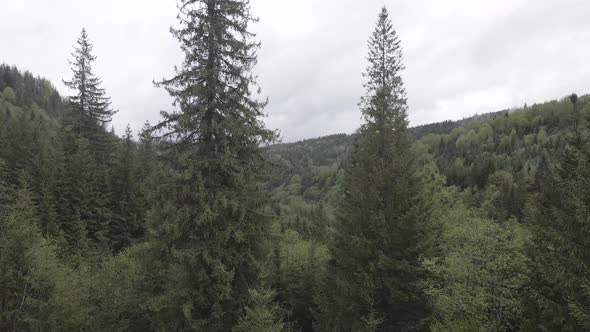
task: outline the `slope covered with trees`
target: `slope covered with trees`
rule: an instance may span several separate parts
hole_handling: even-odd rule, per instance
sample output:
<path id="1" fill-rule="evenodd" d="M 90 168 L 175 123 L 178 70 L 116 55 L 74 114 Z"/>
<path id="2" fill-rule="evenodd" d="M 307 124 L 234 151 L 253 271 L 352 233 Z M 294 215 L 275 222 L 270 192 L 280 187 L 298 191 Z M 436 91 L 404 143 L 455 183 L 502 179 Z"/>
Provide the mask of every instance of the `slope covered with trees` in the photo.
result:
<path id="1" fill-rule="evenodd" d="M 442 174 L 446 177 L 448 185 L 474 191 L 480 206 L 485 189 L 492 185 L 498 189 L 502 176 L 516 177 L 523 182 L 522 187 L 514 188 L 514 195 L 525 194 L 534 172 L 544 155 L 553 159 L 557 158 L 573 129 L 577 117 L 568 96 L 558 100 L 476 116 L 458 121 L 449 121 L 416 127 L 409 129 L 416 139 L 415 147 L 419 152 L 432 156 Z M 270 147 L 268 156 L 274 165 L 270 188 L 282 202 L 294 201 L 333 204 L 333 194 L 341 176 L 341 166 L 351 149 L 354 135 L 341 134 L 286 144 L 278 144 Z M 523 216 L 525 197 L 516 197 L 513 208 L 508 206 L 509 197 L 504 197 L 503 210 Z M 579 116 L 585 116 L 590 110 L 590 96 L 581 96 L 577 102 Z"/>

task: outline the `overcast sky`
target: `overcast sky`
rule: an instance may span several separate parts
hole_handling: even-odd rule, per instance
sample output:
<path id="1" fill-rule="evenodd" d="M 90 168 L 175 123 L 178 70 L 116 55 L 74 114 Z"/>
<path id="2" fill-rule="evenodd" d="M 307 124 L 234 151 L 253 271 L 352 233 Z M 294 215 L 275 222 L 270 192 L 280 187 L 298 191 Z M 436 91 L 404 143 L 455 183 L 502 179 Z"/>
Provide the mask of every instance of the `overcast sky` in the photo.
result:
<path id="1" fill-rule="evenodd" d="M 452 119 L 558 98 L 573 92 L 584 94 L 590 92 L 590 0 L 251 0 L 253 9 L 261 22 L 252 27 L 262 44 L 257 72 L 264 95 L 270 97 L 266 122 L 270 128 L 279 129 L 285 142 L 337 133 L 351 133 L 361 122 L 357 104 L 363 91 L 361 74 L 365 66 L 366 42 L 375 24 L 381 6 L 386 5 L 402 42 L 407 70 L 403 73 L 410 105 L 409 114 L 412 125 Z M 129 122 L 134 130 L 139 130 L 146 119 L 155 124 L 159 118 L 159 110 L 171 110 L 171 100 L 162 89 L 153 88 L 152 80 L 172 75 L 174 65 L 180 64 L 182 57 L 177 43 L 169 33 L 169 27 L 176 23 L 176 2 L 172 0 L 19 0 L 3 2 L 0 8 L 0 61 L 26 69 L 51 80 L 61 92 L 67 92 L 60 80 L 70 77 L 68 61 L 72 47 L 83 25 L 87 28 L 97 58 L 94 70 L 103 80 L 115 108 L 120 110 L 113 121 L 119 134 Z"/>

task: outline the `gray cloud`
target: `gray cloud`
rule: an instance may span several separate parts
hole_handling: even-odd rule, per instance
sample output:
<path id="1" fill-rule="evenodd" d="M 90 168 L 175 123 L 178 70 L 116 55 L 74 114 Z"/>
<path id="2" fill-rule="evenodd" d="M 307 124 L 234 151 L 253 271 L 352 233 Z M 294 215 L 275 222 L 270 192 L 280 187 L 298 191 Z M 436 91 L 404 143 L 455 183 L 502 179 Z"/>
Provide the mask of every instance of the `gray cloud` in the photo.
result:
<path id="1" fill-rule="evenodd" d="M 269 97 L 267 125 L 280 130 L 285 142 L 335 133 L 352 132 L 361 122 L 357 106 L 362 88 L 366 44 L 381 5 L 387 5 L 403 45 L 407 69 L 404 74 L 409 99 L 411 124 L 420 124 L 462 117 L 559 97 L 572 92 L 585 93 L 590 85 L 590 67 L 584 63 L 590 48 L 590 23 L 585 16 L 590 10 L 590 2 L 583 0 L 504 0 L 490 1 L 446 0 L 402 0 L 251 0 L 254 11 L 261 19 L 254 28 L 263 44 L 256 70 L 264 95 Z M 67 92 L 60 80 L 70 76 L 67 59 L 82 26 L 88 28 L 98 59 L 95 67 L 119 112 L 112 123 L 120 134 L 128 122 L 137 131 L 145 121 L 158 122 L 160 110 L 171 109 L 171 101 L 164 91 L 153 87 L 152 80 L 173 74 L 173 66 L 182 61 L 178 45 L 167 30 L 176 23 L 176 2 L 164 0 L 51 0 L 24 0 L 5 3 L 0 11 L 0 29 L 1 61 L 15 65 L 51 79 L 60 91 Z"/>

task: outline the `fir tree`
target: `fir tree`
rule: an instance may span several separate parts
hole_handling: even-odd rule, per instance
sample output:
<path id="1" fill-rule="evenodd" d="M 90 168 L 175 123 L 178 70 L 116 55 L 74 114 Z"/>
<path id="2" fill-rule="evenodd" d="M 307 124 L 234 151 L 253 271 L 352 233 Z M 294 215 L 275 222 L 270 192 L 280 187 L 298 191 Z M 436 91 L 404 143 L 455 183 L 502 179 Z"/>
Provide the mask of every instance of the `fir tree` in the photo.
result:
<path id="1" fill-rule="evenodd" d="M 139 178 L 138 179 L 137 149 L 130 127 L 127 126 L 125 134 L 118 144 L 118 150 L 115 167 L 113 173 L 113 191 L 112 195 L 113 217 L 109 226 L 111 246 L 115 252 L 118 252 L 140 239 L 143 235 L 144 223 L 143 225 L 144 214 L 141 210 Z"/>
<path id="2" fill-rule="evenodd" d="M 387 10 L 383 8 L 375 30 L 369 42 L 369 65 L 365 75 L 367 80 L 365 96 L 361 100 L 360 107 L 366 123 L 358 130 L 350 157 L 346 164 L 342 193 L 338 207 L 335 239 L 330 246 L 332 257 L 328 269 L 328 294 L 323 307 L 325 314 L 321 322 L 324 328 L 331 330 L 351 331 L 369 329 L 393 330 L 398 331 L 419 328 L 430 311 L 425 296 L 418 285 L 424 273 L 420 265 L 420 258 L 424 253 L 425 235 L 427 227 L 428 211 L 423 198 L 414 155 L 411 149 L 412 142 L 408 129 L 406 98 L 400 73 L 403 68 L 400 43 L 389 18 Z"/>
<path id="3" fill-rule="evenodd" d="M 113 233 L 109 228 L 116 226 L 113 216 L 113 183 L 114 155 L 117 145 L 117 138 L 114 134 L 106 132 L 106 127 L 116 112 L 111 107 L 111 102 L 102 86 L 102 80 L 94 74 L 92 65 L 96 58 L 92 53 L 93 47 L 89 40 L 87 30 L 83 29 L 72 54 L 71 68 L 73 73 L 72 79 L 63 83 L 76 93 L 69 97 L 70 111 L 62 120 L 65 161 L 60 208 L 60 214 L 65 235 L 72 249 L 78 250 L 87 237 L 94 244 L 101 248 L 108 248 L 109 244 L 114 245 L 109 239 Z"/>
<path id="4" fill-rule="evenodd" d="M 100 171 L 97 163 L 93 156 L 90 144 L 87 139 L 81 138 L 74 141 L 74 146 L 67 156 L 64 177 L 64 188 L 61 206 L 63 210 L 60 214 L 66 238 L 74 251 L 83 250 L 87 247 L 86 240 L 89 239 L 102 246 L 108 241 L 108 226 L 110 219 L 110 212 L 107 205 L 111 202 L 102 194 L 105 184 L 96 176 Z"/>
<path id="5" fill-rule="evenodd" d="M 526 219 L 533 231 L 529 254 L 530 262 L 530 273 L 529 292 L 525 302 L 527 309 L 527 330 L 548 330 L 577 331 L 590 329 L 590 243 L 590 189 L 586 182 L 590 175 L 590 131 L 586 121 L 580 116 L 577 103 L 577 96 L 573 95 L 571 99 L 576 117 L 574 133 L 564 151 L 558 167 L 551 167 L 544 157 L 535 178 L 534 188 L 539 192 L 531 196 L 526 211 Z"/>
<path id="6" fill-rule="evenodd" d="M 82 29 L 80 36 L 72 54 L 73 59 L 70 63 L 72 67 L 73 76 L 71 80 L 63 82 L 67 87 L 73 90 L 76 94 L 69 97 L 70 104 L 76 114 L 79 118 L 79 130 L 87 130 L 89 126 L 97 125 L 104 128 L 110 121 L 115 112 L 111 107 L 110 98 L 106 96 L 106 92 L 101 86 L 102 82 L 100 78 L 93 73 L 92 64 L 97 58 L 92 54 L 93 46 L 90 42 L 86 30 Z"/>
<path id="7" fill-rule="evenodd" d="M 150 195 L 154 193 L 157 187 L 159 164 L 157 156 L 157 142 L 153 136 L 152 127 L 147 120 L 139 134 L 139 140 L 137 150 L 137 162 L 138 166 L 136 170 L 139 183 L 138 184 L 138 202 L 143 219 L 143 230 L 145 233 L 146 227 L 145 222 L 147 218 L 148 211 L 150 210 Z"/>
<path id="8" fill-rule="evenodd" d="M 254 35 L 248 31 L 248 24 L 253 21 L 248 0 L 181 0 L 179 6 L 179 29 L 171 29 L 185 53 L 185 60 L 174 76 L 159 83 L 175 98 L 176 111 L 163 114 L 163 121 L 155 128 L 162 130 L 165 138 L 170 139 L 166 183 L 161 184 L 159 190 L 164 192 L 150 212 L 151 233 L 155 235 L 154 241 L 158 243 L 160 259 L 168 266 L 168 274 L 173 276 L 164 282 L 161 292 L 155 294 L 150 314 L 158 324 L 158 328 L 170 329 L 227 330 L 235 325 L 249 297 L 248 290 L 258 279 L 257 261 L 265 252 L 265 240 L 270 221 L 263 211 L 269 197 L 261 191 L 262 172 L 264 165 L 261 146 L 274 138 L 274 133 L 266 129 L 262 121 L 264 103 L 255 99 L 258 89 L 251 71 L 256 62 L 256 52 L 260 44 L 252 41 Z"/>
<path id="9" fill-rule="evenodd" d="M 261 280 L 258 286 L 249 290 L 249 299 L 242 315 L 239 320 L 237 325 L 232 330 L 235 332 L 248 332 L 252 331 L 263 332 L 277 332 L 290 331 L 290 326 L 284 322 L 284 310 L 275 302 L 276 292 L 271 288 L 267 286 L 265 280 L 267 277 L 264 266 L 261 273 Z"/>

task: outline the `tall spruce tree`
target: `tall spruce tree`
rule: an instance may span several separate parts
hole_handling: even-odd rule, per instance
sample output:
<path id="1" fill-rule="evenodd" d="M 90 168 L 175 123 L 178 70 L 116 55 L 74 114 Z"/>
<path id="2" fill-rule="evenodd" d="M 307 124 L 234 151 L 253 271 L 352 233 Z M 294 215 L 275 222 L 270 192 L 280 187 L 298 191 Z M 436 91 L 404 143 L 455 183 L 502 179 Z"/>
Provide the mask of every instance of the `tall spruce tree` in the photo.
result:
<path id="1" fill-rule="evenodd" d="M 377 26 L 369 42 L 369 65 L 366 72 L 366 93 L 359 104 L 366 123 L 358 130 L 350 157 L 344 168 L 345 172 L 340 201 L 338 205 L 335 239 L 330 246 L 332 258 L 328 266 L 327 293 L 323 304 L 322 327 L 327 330 L 342 331 L 380 330 L 397 331 L 419 329 L 430 311 L 425 296 L 418 285 L 424 274 L 419 262 L 424 249 L 428 217 L 428 209 L 423 198 L 421 179 L 416 175 L 417 167 L 411 147 L 412 141 L 408 129 L 406 97 L 400 72 L 404 69 L 400 42 L 392 26 L 387 10 L 383 8 L 379 16 Z"/>
<path id="2" fill-rule="evenodd" d="M 166 267 L 163 285 L 150 302 L 149 311 L 156 328 L 172 330 L 205 330 L 226 331 L 235 325 L 249 297 L 248 289 L 256 284 L 259 275 L 256 260 L 265 254 L 265 237 L 270 219 L 263 211 L 269 197 L 262 190 L 261 185 L 264 163 L 261 146 L 274 139 L 275 133 L 265 128 L 262 120 L 264 103 L 254 98 L 259 89 L 251 72 L 256 60 L 259 43 L 251 41 L 255 35 L 248 31 L 248 24 L 256 20 L 250 14 L 249 0 L 181 0 L 179 4 L 179 29 L 172 29 L 173 35 L 178 39 L 185 54 L 185 60 L 174 77 L 159 82 L 175 99 L 176 111 L 170 113 L 162 112 L 163 120 L 157 127 L 170 142 L 167 184 L 160 185 L 160 190 L 166 191 L 154 206 L 150 215 L 151 232 L 159 250 L 158 254 Z"/>
<path id="3" fill-rule="evenodd" d="M 571 100 L 576 118 L 574 133 L 564 151 L 557 167 L 551 167 L 544 156 L 536 175 L 533 187 L 536 191 L 529 200 L 526 211 L 526 220 L 532 228 L 533 238 L 531 242 L 529 254 L 530 281 L 525 303 L 527 305 L 525 330 L 535 331 L 542 330 L 580 331 L 590 330 L 590 188 L 587 184 L 590 174 L 590 132 L 587 119 L 582 118 L 578 109 L 577 96 L 572 95 Z"/>
<path id="4" fill-rule="evenodd" d="M 70 105 L 79 118 L 80 126 L 79 130 L 88 130 L 89 126 L 98 125 L 103 128 L 111 121 L 112 117 L 116 113 L 111 107 L 110 98 L 106 96 L 106 92 L 101 86 L 102 82 L 100 78 L 93 73 L 92 64 L 97 58 L 92 54 L 93 46 L 90 42 L 86 30 L 82 29 L 80 36 L 72 54 L 73 59 L 70 63 L 73 76 L 68 82 L 64 80 L 64 84 L 69 88 L 73 90 L 76 94 L 69 97 Z"/>
<path id="5" fill-rule="evenodd" d="M 73 73 L 72 79 L 63 83 L 75 93 L 69 99 L 70 112 L 62 120 L 62 135 L 65 157 L 65 165 L 63 174 L 60 213 L 62 228 L 73 252 L 80 250 L 87 234 L 88 239 L 101 248 L 107 248 L 109 244 L 109 235 L 113 233 L 109 228 L 118 225 L 113 221 L 112 200 L 112 191 L 114 160 L 114 152 L 116 148 L 115 136 L 106 132 L 106 126 L 116 112 L 112 109 L 110 99 L 101 85 L 102 81 L 93 71 L 92 65 L 96 58 L 92 53 L 93 47 L 89 40 L 87 30 L 83 29 L 72 54 L 71 69 Z"/>

